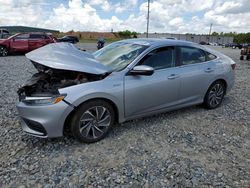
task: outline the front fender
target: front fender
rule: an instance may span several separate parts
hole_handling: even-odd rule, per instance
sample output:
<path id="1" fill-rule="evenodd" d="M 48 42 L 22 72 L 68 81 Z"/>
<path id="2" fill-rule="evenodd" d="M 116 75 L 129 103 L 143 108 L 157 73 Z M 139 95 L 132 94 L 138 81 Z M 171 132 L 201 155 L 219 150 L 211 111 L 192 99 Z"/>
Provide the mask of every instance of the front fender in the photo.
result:
<path id="1" fill-rule="evenodd" d="M 118 120 L 120 123 L 124 121 L 124 110 L 122 101 L 115 97 L 111 95 L 106 93 L 101 93 L 102 92 L 98 93 L 94 93 L 87 95 L 81 97 L 72 103 L 75 107 L 76 107 L 87 101 L 95 99 L 102 99 L 110 101 L 116 106 L 118 114 Z"/>
<path id="2" fill-rule="evenodd" d="M 76 107 L 85 102 L 92 99 L 105 99 L 111 101 L 117 108 L 119 116 L 119 122 L 123 122 L 124 120 L 124 114 L 123 93 L 123 87 L 122 80 L 120 81 L 111 82 L 107 81 L 99 81 L 86 83 L 65 88 L 58 90 L 62 94 L 67 94 L 67 95 L 64 100 Z"/>
<path id="3" fill-rule="evenodd" d="M 9 45 L 10 47 L 9 43 L 3 42 L 5 43 L 0 43 L 0 46 L 2 46 L 8 49 L 9 51 Z"/>

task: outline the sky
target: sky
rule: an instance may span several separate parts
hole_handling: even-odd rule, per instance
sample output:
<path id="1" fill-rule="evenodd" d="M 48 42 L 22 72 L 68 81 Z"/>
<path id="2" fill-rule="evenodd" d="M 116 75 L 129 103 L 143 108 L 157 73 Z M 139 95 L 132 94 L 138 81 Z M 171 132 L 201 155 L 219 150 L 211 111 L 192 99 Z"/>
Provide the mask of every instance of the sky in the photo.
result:
<path id="1" fill-rule="evenodd" d="M 129 30 L 144 33 L 146 30 L 147 6 L 147 0 L 125 0 L 121 1 L 109 0 L 0 0 L 0 26 L 7 26 L 18 25 L 54 29 L 65 32 L 70 30 L 79 31 L 104 31 L 108 32 L 112 29 L 115 31 Z M 149 33 L 186 33 L 207 34 L 211 23 L 213 24 L 212 31 L 221 32 L 250 32 L 250 0 L 150 0 L 150 12 Z"/>

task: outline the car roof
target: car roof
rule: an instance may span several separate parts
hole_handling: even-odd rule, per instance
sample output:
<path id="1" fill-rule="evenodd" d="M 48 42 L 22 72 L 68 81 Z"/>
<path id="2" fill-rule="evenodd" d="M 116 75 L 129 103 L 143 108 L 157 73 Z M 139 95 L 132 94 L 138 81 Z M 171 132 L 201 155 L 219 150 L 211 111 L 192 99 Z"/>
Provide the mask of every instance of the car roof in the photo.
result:
<path id="1" fill-rule="evenodd" d="M 44 32 L 29 32 L 26 34 L 47 34 Z"/>
<path id="2" fill-rule="evenodd" d="M 128 39 L 120 41 L 119 42 L 133 43 L 135 44 L 146 45 L 151 47 L 154 48 L 165 46 L 186 46 L 198 48 L 202 50 L 206 51 L 215 55 L 218 56 L 221 54 L 210 48 L 203 45 L 201 45 L 197 43 L 181 40 L 164 39 L 156 38 L 138 38 L 136 39 Z"/>
<path id="3" fill-rule="evenodd" d="M 20 33 L 16 33 L 15 35 L 26 34 L 42 34 L 43 35 L 44 34 L 48 34 L 44 32 L 18 32 Z"/>
<path id="4" fill-rule="evenodd" d="M 152 38 L 138 38 L 136 39 L 130 39 L 122 40 L 122 42 L 135 43 L 144 45 L 153 46 L 173 45 L 177 45 L 190 46 L 200 47 L 200 45 L 199 44 L 187 41 L 179 40 L 166 39 Z"/>

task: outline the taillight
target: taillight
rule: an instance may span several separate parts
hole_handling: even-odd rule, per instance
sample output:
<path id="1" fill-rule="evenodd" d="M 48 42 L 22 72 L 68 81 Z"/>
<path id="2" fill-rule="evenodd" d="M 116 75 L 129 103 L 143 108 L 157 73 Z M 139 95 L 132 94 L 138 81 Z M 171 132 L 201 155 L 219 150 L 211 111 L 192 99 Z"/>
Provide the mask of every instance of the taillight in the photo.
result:
<path id="1" fill-rule="evenodd" d="M 234 71 L 236 67 L 236 64 L 231 64 L 231 67 Z"/>

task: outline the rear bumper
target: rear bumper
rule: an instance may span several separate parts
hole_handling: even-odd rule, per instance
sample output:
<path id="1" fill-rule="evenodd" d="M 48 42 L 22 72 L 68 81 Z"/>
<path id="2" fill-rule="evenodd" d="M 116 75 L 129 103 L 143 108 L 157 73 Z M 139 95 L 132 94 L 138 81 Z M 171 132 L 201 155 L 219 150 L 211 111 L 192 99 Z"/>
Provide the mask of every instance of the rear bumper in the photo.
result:
<path id="1" fill-rule="evenodd" d="M 22 102 L 18 103 L 17 108 L 20 118 L 21 116 L 21 121 L 22 129 L 27 133 L 34 136 L 44 138 L 60 137 L 63 136 L 63 132 L 64 124 L 66 118 L 73 109 L 73 107 L 69 106 L 69 105 L 62 101 L 58 103 L 51 105 L 42 105 L 40 106 L 28 105 Z"/>

